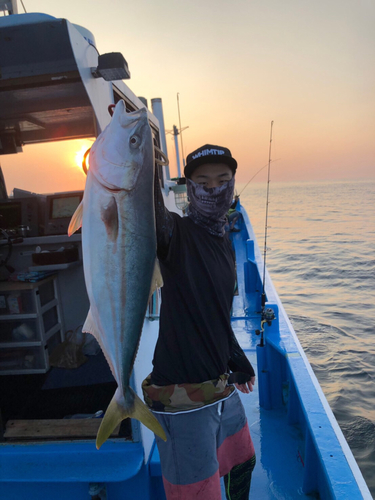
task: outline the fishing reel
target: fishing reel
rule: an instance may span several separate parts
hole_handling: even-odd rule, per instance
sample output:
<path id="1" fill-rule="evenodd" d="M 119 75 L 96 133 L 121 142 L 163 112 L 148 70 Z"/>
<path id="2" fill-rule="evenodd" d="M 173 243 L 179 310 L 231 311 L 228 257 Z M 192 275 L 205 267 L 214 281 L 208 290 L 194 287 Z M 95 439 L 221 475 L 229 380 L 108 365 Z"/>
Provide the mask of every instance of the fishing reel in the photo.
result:
<path id="1" fill-rule="evenodd" d="M 271 326 L 272 322 L 275 318 L 275 316 L 274 312 L 272 308 L 268 308 L 264 310 L 262 314 L 262 321 L 267 323 L 268 326 Z"/>
<path id="2" fill-rule="evenodd" d="M 264 325 L 266 322 L 268 326 L 271 326 L 272 322 L 276 317 L 274 312 L 272 308 L 267 308 L 262 311 L 261 328 L 261 330 L 255 330 L 256 335 L 258 335 L 262 334 L 262 338 L 263 336 L 264 329 Z"/>

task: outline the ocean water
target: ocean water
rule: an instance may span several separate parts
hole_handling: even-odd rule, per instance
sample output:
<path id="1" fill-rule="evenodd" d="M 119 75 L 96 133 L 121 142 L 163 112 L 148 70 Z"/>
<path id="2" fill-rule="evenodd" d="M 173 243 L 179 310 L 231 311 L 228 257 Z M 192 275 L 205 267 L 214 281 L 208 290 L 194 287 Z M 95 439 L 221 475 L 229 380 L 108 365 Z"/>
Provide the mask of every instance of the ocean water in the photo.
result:
<path id="1" fill-rule="evenodd" d="M 375 181 L 294 183 L 270 183 L 267 247 L 267 266 L 274 284 L 321 386 L 362 472 L 374 498 L 375 496 L 375 218 Z M 266 200 L 266 183 L 249 184 L 240 197 L 241 203 L 245 207 L 253 225 L 260 248 L 263 253 Z M 239 193 L 243 186 L 237 184 Z"/>

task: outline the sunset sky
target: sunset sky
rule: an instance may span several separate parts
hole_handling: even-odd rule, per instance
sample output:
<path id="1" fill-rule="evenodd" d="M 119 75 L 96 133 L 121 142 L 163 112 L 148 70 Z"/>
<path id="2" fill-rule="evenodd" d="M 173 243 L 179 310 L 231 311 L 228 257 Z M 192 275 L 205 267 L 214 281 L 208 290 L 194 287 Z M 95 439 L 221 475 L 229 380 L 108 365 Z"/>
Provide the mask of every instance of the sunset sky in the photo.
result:
<path id="1" fill-rule="evenodd" d="M 135 1 L 113 0 L 106 2 L 95 0 L 23 0 L 27 12 L 41 12 L 63 18 L 87 28 L 94 34 L 99 52 L 122 52 L 129 65 L 131 79 L 127 83 L 136 95 L 147 98 L 162 97 L 166 129 L 178 126 L 177 93 L 179 93 L 182 127 L 188 127 L 183 133 L 185 154 L 206 143 L 228 146 L 239 163 L 238 180 L 246 183 L 268 160 L 270 122 L 274 121 L 272 158 L 279 159 L 272 168 L 273 181 L 301 181 L 375 179 L 375 2 L 371 0 L 197 0 L 139 0 Z M 15 187 L 41 192 L 84 188 L 84 176 L 75 164 L 75 153 L 83 144 L 60 143 L 57 150 L 55 145 L 25 147 L 23 154 L 0 157 L 8 189 Z M 176 174 L 173 136 L 167 135 L 167 143 L 172 175 Z M 265 169 L 254 181 L 264 181 Z M 19 12 L 24 12 L 20 1 Z"/>

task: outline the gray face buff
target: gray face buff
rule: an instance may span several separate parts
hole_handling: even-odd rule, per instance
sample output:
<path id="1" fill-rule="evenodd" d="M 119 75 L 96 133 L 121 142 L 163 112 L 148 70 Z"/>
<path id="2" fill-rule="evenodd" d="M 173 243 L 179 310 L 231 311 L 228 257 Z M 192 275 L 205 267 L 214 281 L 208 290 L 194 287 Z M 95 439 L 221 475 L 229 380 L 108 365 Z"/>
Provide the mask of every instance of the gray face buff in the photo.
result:
<path id="1" fill-rule="evenodd" d="M 190 179 L 187 179 L 187 193 L 191 204 L 200 214 L 213 220 L 217 220 L 226 215 L 232 203 L 234 190 L 235 179 L 233 178 L 222 186 L 212 188 L 208 188 L 194 182 Z"/>
<path id="2" fill-rule="evenodd" d="M 188 210 L 188 215 L 194 222 L 208 230 L 212 234 L 223 236 L 225 232 L 224 228 L 226 221 L 226 215 L 232 203 L 234 191 L 235 177 L 220 187 L 208 188 L 194 182 L 190 179 L 187 179 L 187 192 L 190 202 Z"/>

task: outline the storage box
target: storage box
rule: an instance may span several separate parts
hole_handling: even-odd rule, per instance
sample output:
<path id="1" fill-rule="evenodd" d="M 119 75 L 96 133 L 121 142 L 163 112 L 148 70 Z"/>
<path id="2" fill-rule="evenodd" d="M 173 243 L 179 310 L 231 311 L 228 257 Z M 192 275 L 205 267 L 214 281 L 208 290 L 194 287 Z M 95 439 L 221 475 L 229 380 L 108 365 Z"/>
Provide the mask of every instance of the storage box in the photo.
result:
<path id="1" fill-rule="evenodd" d="M 18 293 L 14 293 L 9 295 L 7 299 L 9 312 L 11 314 L 20 314 L 24 311 L 22 311 L 22 306 L 21 295 L 18 291 Z"/>

